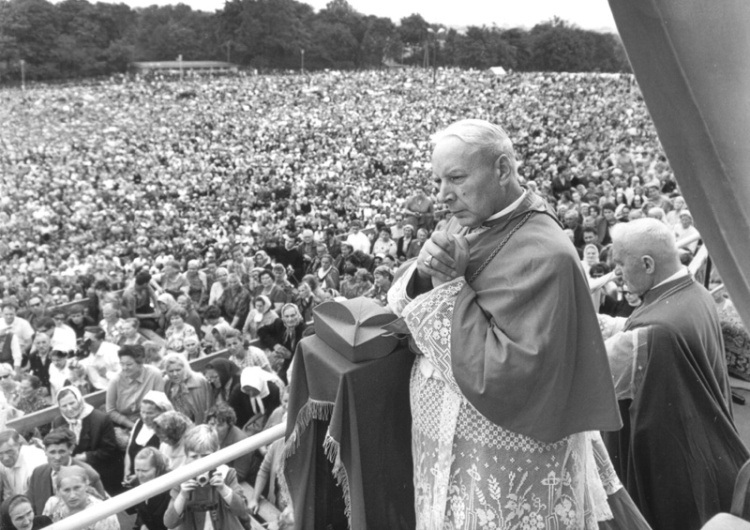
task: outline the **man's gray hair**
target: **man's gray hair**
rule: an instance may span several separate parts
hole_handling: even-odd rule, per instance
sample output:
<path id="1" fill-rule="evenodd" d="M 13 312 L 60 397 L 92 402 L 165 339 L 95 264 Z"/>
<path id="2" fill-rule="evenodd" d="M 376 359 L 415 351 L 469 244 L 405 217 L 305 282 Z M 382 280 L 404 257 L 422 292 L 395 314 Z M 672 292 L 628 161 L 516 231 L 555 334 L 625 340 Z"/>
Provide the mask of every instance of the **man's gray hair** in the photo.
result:
<path id="1" fill-rule="evenodd" d="M 446 128 L 434 134 L 431 138 L 433 145 L 448 137 L 455 137 L 469 145 L 475 146 L 494 159 L 502 155 L 507 155 L 515 168 L 516 159 L 512 143 L 504 129 L 487 121 L 478 119 L 465 119 L 453 123 Z"/>
<path id="2" fill-rule="evenodd" d="M 624 223 L 617 223 L 612 229 L 612 239 L 615 244 L 619 243 L 624 246 L 626 252 L 630 254 L 636 253 L 644 255 L 650 255 L 656 259 L 661 258 L 674 259 L 677 255 L 676 239 L 673 232 L 662 222 L 653 218 L 644 218 Z"/>

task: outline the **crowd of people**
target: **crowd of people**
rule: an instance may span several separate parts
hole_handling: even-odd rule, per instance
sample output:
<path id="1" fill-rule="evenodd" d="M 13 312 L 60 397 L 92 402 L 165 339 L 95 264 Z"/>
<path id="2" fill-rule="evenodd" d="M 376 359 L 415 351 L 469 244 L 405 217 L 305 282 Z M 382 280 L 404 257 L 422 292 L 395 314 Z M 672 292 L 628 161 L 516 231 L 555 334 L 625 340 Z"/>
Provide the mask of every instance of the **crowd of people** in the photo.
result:
<path id="1" fill-rule="evenodd" d="M 313 330 L 314 307 L 325 301 L 366 296 L 385 306 L 397 267 L 418 255 L 432 233 L 444 227 L 452 215 L 439 203 L 429 163 L 430 134 L 464 114 L 504 122 L 515 145 L 519 184 L 548 201 L 564 227 L 590 280 L 610 272 L 613 227 L 641 217 L 657 218 L 680 238 L 696 233 L 632 75 L 515 74 L 499 78 L 484 72 L 441 70 L 436 83 L 421 69 L 348 73 L 185 80 L 133 79 L 88 86 L 35 87 L 26 92 L 0 91 L 4 114 L 0 154 L 0 423 L 57 404 L 61 415 L 52 426 L 27 433 L 0 431 L 0 466 L 5 504 L 2 528 L 27 506 L 55 521 L 114 494 L 282 421 L 290 367 L 297 343 Z M 277 450 L 242 457 L 209 479 L 209 489 L 194 480 L 137 508 L 140 528 L 206 527 L 188 506 L 225 499 L 213 528 L 239 525 L 260 499 L 243 499 L 237 481 L 254 483 L 259 496 L 271 478 L 271 494 L 281 511 L 288 506 Z M 626 317 L 639 302 L 621 282 L 609 284 L 596 298 L 601 314 Z M 192 371 L 188 362 L 227 348 L 229 357 L 212 361 L 201 374 Z M 96 390 L 106 390 L 106 411 L 92 409 L 81 397 Z M 113 529 L 116 521 L 103 520 L 95 530 Z M 684 250 L 687 262 L 696 245 Z M 39 439 L 43 450 L 26 440 Z"/>

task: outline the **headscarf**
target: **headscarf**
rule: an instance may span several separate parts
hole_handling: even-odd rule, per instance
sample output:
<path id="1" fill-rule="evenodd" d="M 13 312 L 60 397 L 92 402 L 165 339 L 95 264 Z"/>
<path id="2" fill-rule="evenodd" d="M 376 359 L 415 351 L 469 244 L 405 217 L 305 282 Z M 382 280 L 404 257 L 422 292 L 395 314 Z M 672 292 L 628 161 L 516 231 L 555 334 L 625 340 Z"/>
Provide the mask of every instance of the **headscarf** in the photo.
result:
<path id="1" fill-rule="evenodd" d="M 296 347 L 297 342 L 302 338 L 297 336 L 297 329 L 300 324 L 304 322 L 304 320 L 299 308 L 295 303 L 287 303 L 282 307 L 281 314 L 282 315 L 289 309 L 294 309 L 296 313 L 296 322 L 293 327 L 287 327 L 286 322 L 282 320 L 284 323 L 284 335 L 283 339 L 284 343 L 290 345 L 290 351 L 293 353 Z"/>
<path id="2" fill-rule="evenodd" d="M 597 246 L 593 244 L 587 244 L 584 248 L 582 254 L 583 252 L 583 259 L 584 263 L 588 266 L 585 268 L 589 269 L 592 264 L 588 263 L 586 256 L 586 251 L 590 248 L 594 249 L 595 251 L 596 257 L 596 261 L 593 263 L 598 263 L 600 262 L 599 255 L 599 250 Z"/>
<path id="3" fill-rule="evenodd" d="M 228 402 L 233 388 L 233 381 L 239 381 L 240 375 L 240 368 L 233 362 L 226 359 L 219 358 L 213 360 L 206 365 L 206 370 L 211 369 L 215 370 L 219 378 L 220 387 L 218 388 L 211 384 L 211 389 L 215 400 L 220 401 Z"/>
<path id="4" fill-rule="evenodd" d="M 253 366 L 243 369 L 240 380 L 241 388 L 244 391 L 246 387 L 250 387 L 258 391 L 258 395 L 250 399 L 254 414 L 265 413 L 265 408 L 262 400 L 270 394 L 268 383 L 270 381 L 274 382 L 278 386 L 282 386 L 278 377 L 274 374 L 263 369 L 258 366 Z"/>
<path id="5" fill-rule="evenodd" d="M 71 393 L 79 404 L 79 408 L 75 416 L 69 417 L 60 409 L 61 414 L 63 418 L 67 422 L 70 429 L 75 435 L 77 444 L 80 440 L 80 438 L 82 427 L 82 420 L 92 413 L 94 409 L 93 406 L 85 401 L 79 388 L 72 385 L 64 387 L 57 392 L 56 397 L 56 401 L 59 407 L 60 400 L 65 394 L 67 392 Z"/>
<path id="6" fill-rule="evenodd" d="M 272 304 L 270 299 L 268 296 L 264 295 L 261 294 L 256 297 L 256 300 L 260 299 L 263 303 L 262 314 L 266 313 L 272 308 Z"/>
<path id="7" fill-rule="evenodd" d="M 261 268 L 268 264 L 270 262 L 270 258 L 268 254 L 264 251 L 262 250 L 258 250 L 260 251 L 257 251 L 254 257 L 256 257 L 256 258 L 260 256 L 261 259 L 257 261 L 261 261 L 263 262 L 259 264 L 255 263 L 257 264 L 256 268 Z"/>
<path id="8" fill-rule="evenodd" d="M 171 311 L 174 307 L 178 305 L 176 301 L 172 295 L 168 293 L 164 292 L 159 294 L 156 301 L 164 303 L 167 307 L 167 312 Z"/>
<path id="9" fill-rule="evenodd" d="M 4 530 L 7 529 L 12 530 L 16 528 L 12 523 L 9 512 L 11 504 L 16 505 L 22 502 L 26 502 L 33 507 L 33 504 L 27 496 L 22 494 L 16 494 L 5 500 L 0 507 L 0 529 Z"/>
<path id="10" fill-rule="evenodd" d="M 151 403 L 163 412 L 174 410 L 172 404 L 169 400 L 165 393 L 161 391 L 151 390 L 145 394 L 141 401 L 145 403 Z"/>

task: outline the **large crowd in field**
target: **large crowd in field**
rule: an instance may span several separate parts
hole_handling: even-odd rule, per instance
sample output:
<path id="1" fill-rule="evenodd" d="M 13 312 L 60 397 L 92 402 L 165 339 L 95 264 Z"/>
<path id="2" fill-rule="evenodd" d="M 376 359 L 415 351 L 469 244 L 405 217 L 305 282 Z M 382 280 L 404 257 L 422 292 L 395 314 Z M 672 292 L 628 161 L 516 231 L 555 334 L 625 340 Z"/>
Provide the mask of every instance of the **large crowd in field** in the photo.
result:
<path id="1" fill-rule="evenodd" d="M 430 168 L 431 134 L 460 118 L 479 118 L 503 125 L 514 143 L 523 185 L 547 199 L 575 245 L 591 279 L 607 274 L 611 226 L 643 216 L 659 218 L 681 237 L 696 233 L 633 76 L 547 73 L 497 75 L 476 71 L 440 70 L 433 84 L 432 72 L 406 69 L 347 73 L 329 72 L 302 75 L 120 79 L 83 86 L 42 86 L 0 90 L 0 295 L 3 315 L 0 324 L 0 421 L 56 404 L 62 417 L 50 432 L 0 434 L 0 474 L 11 476 L 2 498 L 35 493 L 30 476 L 5 459 L 6 449 L 29 453 L 23 461 L 48 463 L 44 453 L 15 436 L 40 436 L 45 446 L 62 445 L 101 479 L 101 497 L 121 491 L 123 481 L 151 480 L 141 468 L 162 471 L 184 464 L 186 455 L 224 446 L 282 420 L 287 373 L 297 342 L 307 333 L 314 306 L 328 299 L 367 296 L 383 304 L 396 267 L 417 255 L 423 243 L 449 216 L 437 199 Z M 235 474 L 223 477 L 233 495 L 238 494 L 233 481 L 267 480 L 278 447 L 234 463 Z M 601 311 L 618 316 L 633 310 L 620 286 L 601 298 Z M 71 512 L 64 498 L 30 499 L 53 520 Z M 228 347 L 228 361 L 215 361 L 202 373 L 194 373 L 187 362 Z M 106 435 L 96 441 L 81 435 L 81 418 L 93 413 Z M 107 390 L 106 411 L 88 411 L 80 396 L 96 390 Z M 286 507 L 285 495 L 277 495 L 279 509 Z"/>

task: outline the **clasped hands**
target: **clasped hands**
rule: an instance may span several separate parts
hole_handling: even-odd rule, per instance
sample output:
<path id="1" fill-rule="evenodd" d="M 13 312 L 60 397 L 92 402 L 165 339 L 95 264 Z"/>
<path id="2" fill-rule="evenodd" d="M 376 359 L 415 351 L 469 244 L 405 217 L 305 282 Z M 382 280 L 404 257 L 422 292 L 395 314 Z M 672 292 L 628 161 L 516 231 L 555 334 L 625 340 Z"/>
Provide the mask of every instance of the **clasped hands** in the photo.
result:
<path id="1" fill-rule="evenodd" d="M 424 278 L 431 278 L 433 287 L 443 284 L 465 274 L 469 259 L 469 248 L 467 240 L 463 236 L 441 232 L 433 232 L 430 239 L 424 243 L 417 260 L 417 271 Z"/>

